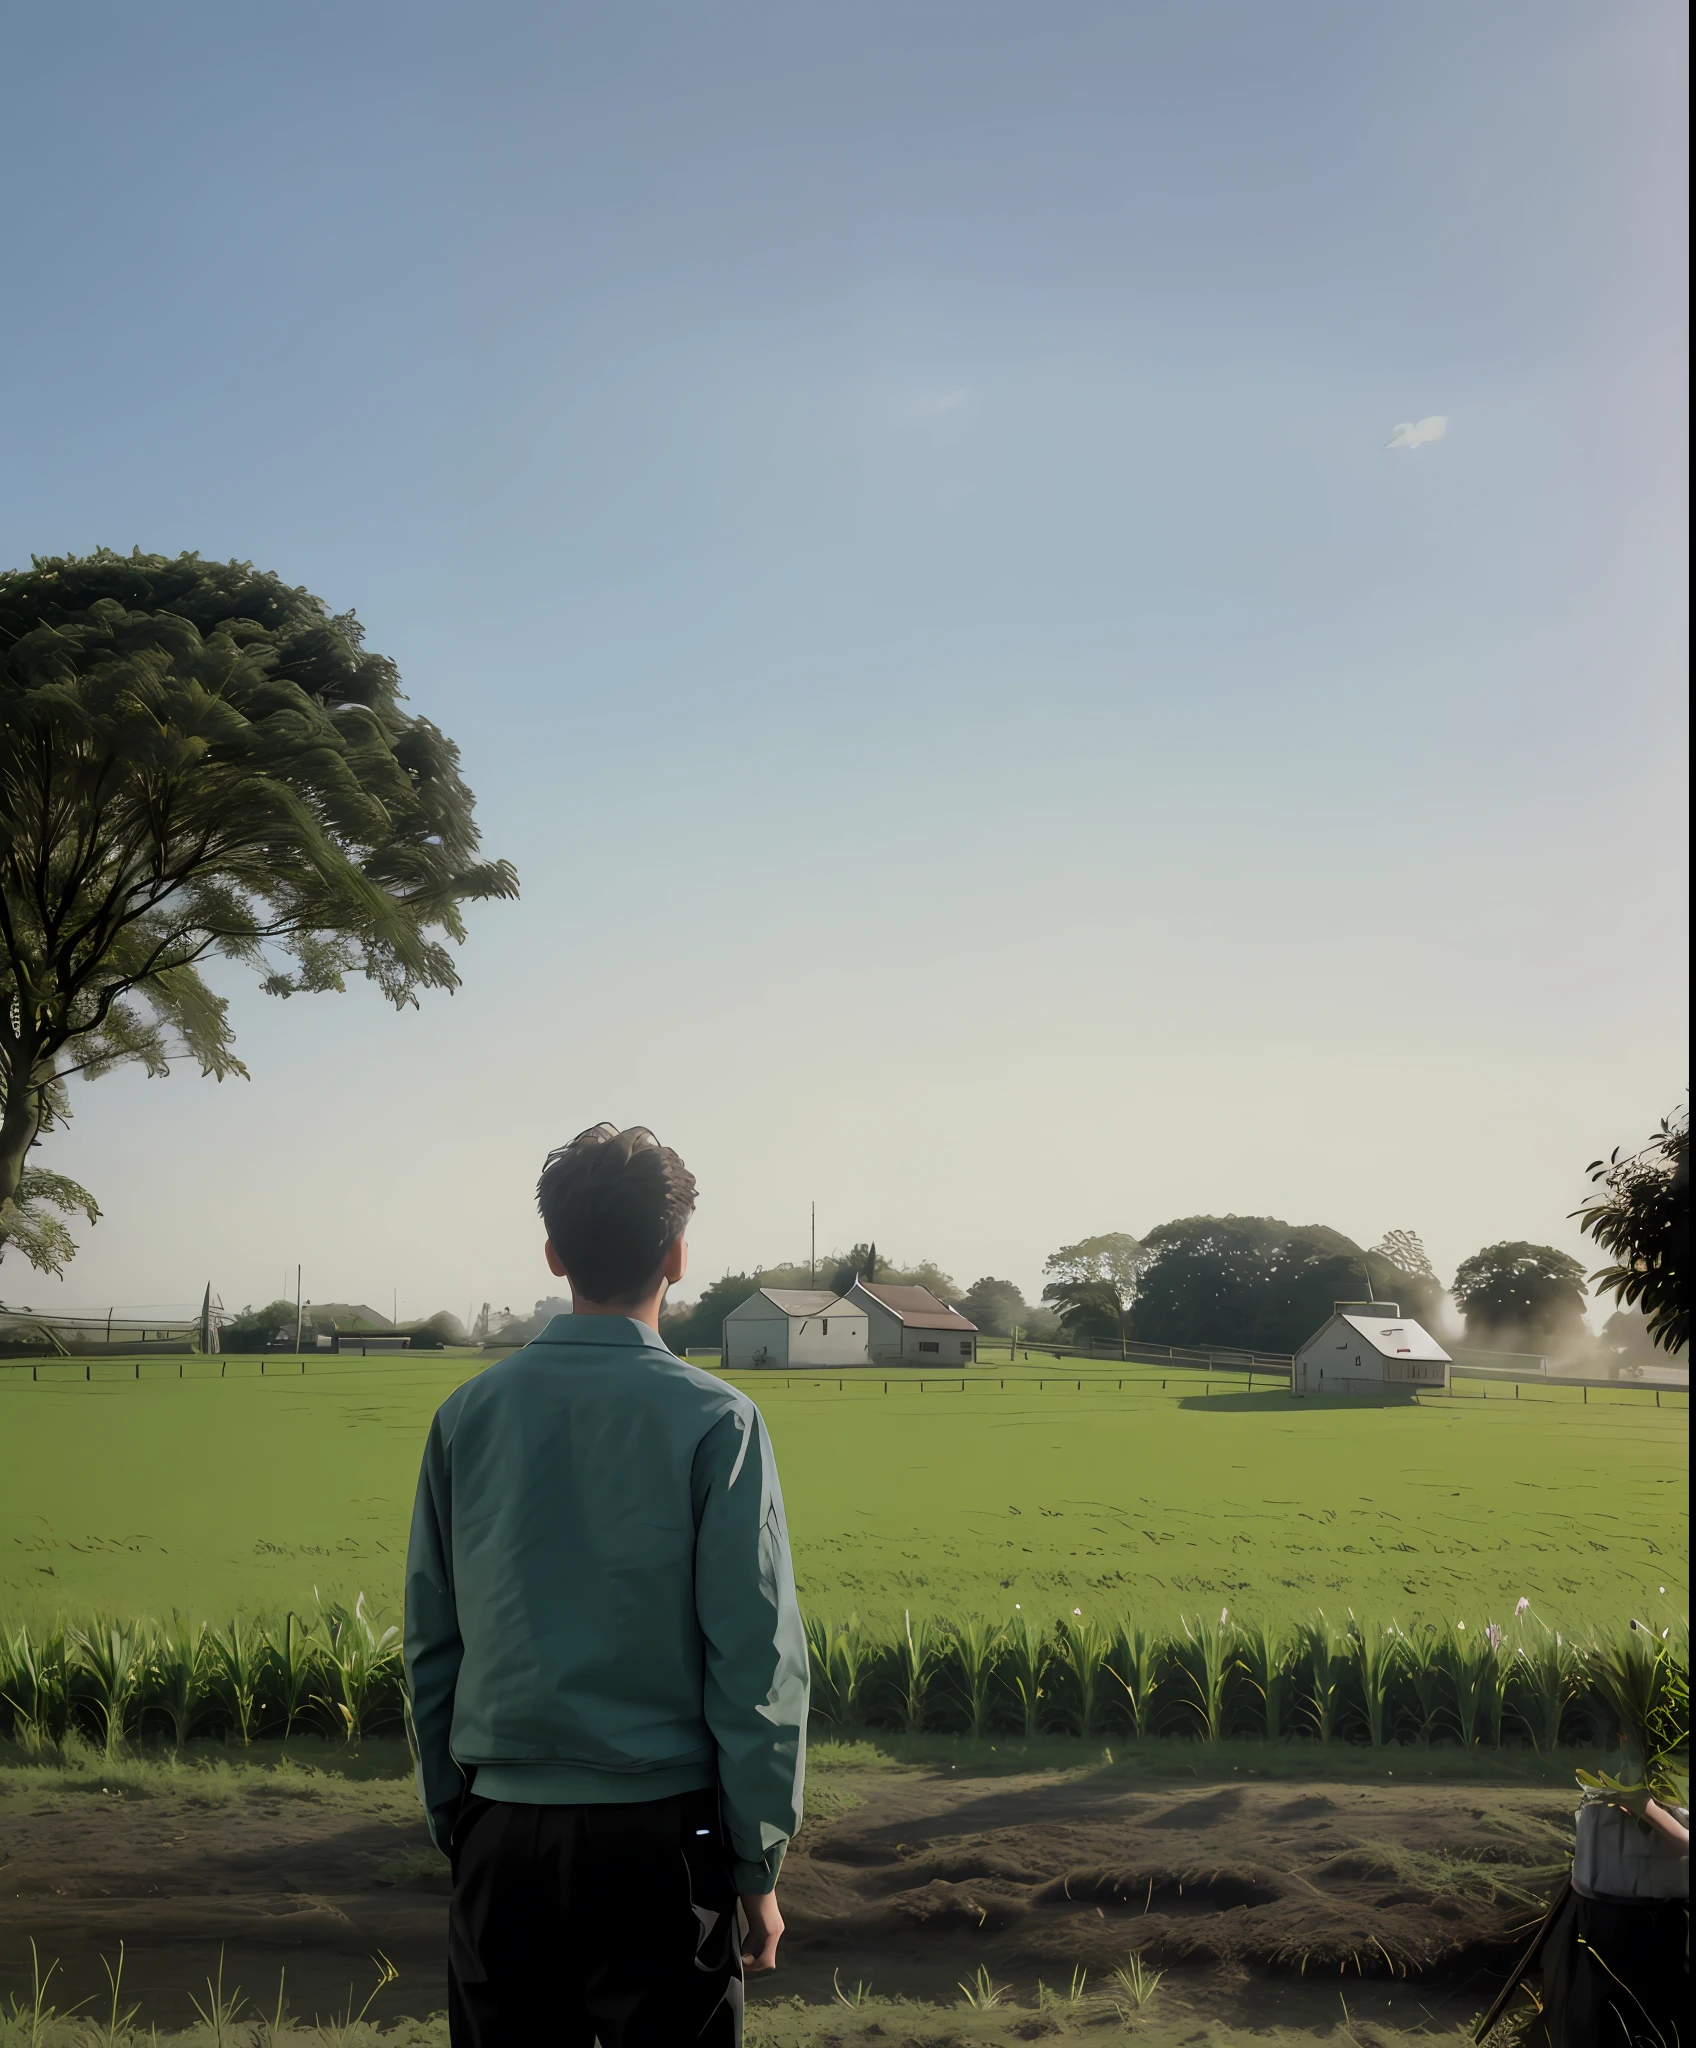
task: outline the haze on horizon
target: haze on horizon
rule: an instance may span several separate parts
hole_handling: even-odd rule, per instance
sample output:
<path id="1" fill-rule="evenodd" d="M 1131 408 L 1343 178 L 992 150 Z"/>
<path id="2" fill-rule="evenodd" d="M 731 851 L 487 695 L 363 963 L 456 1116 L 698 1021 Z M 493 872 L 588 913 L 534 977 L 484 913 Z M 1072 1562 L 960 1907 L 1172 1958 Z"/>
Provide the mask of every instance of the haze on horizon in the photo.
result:
<path id="1" fill-rule="evenodd" d="M 8 1261 L 0 1293 L 37 1306 L 266 1301 L 304 1264 L 307 1295 L 423 1312 L 548 1294 L 531 1191 L 544 1150 L 603 1117 L 653 1125 L 700 1177 L 693 1278 L 797 1255 L 858 1240 L 1037 1290 L 1044 1255 L 1078 1236 L 1209 1210 L 1422 1234 L 1439 1270 L 1503 1237 L 1582 1248 L 1570 1221 L 1587 1159 L 1644 1140 L 1686 1086 L 1683 12 L 1659 0 L 1364 10 L 1339 4 L 783 6 L 301 5 L 272 11 L 74 0 L 11 25 L 11 310 L 0 330 L 0 562 L 108 546 L 251 559 L 357 613 L 422 710 L 461 743 L 488 850 L 517 864 L 521 902 L 474 909 L 460 992 L 396 1018 L 371 990 L 278 1003 L 222 968 L 251 1082 L 101 1080 L 37 1160 L 88 1183 L 106 1211 L 60 1286 Z"/>

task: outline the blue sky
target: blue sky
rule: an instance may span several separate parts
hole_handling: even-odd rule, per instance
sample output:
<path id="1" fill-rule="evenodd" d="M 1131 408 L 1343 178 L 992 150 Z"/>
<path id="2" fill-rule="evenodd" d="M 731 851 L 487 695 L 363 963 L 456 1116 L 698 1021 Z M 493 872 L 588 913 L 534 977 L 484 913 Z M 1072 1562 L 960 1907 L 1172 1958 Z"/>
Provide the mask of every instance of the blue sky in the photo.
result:
<path id="1" fill-rule="evenodd" d="M 50 1162 L 89 1181 L 108 1210 L 61 1290 L 7 1269 L 7 1300 L 263 1299 L 300 1260 L 315 1298 L 398 1296 L 414 1310 L 544 1292 L 527 1192 L 544 1149 L 604 1115 L 657 1127 L 699 1174 L 698 1270 L 795 1255 L 816 1198 L 822 1236 L 1035 1284 L 1056 1243 L 1203 1209 L 1422 1231 L 1441 1267 L 1502 1236 L 1568 1244 L 1585 1160 L 1646 1133 L 1685 1087 L 1683 13 L 1666 4 L 1322 5 L 108 6 L 71 1 L 11 26 L 9 314 L 0 327 L 0 559 L 110 545 L 250 558 L 357 610 L 422 709 L 460 740 L 490 850 L 516 861 L 523 900 L 476 914 L 462 993 L 396 1019 L 370 993 L 276 1005 L 227 975 L 251 1084 L 114 1077 L 88 1090 Z M 1397 422 L 1448 417 L 1442 443 L 1386 452 Z"/>

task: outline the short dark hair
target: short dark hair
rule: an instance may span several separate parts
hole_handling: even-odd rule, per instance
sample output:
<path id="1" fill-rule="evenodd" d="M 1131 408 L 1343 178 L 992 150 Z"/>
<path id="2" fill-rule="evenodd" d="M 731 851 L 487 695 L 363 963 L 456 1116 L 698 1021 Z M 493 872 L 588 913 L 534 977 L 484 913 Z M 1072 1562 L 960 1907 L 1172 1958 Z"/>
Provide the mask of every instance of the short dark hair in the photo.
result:
<path id="1" fill-rule="evenodd" d="M 547 1156 L 538 1184 L 536 1201 L 551 1244 L 575 1290 L 593 1302 L 618 1302 L 637 1298 L 656 1277 L 671 1243 L 683 1232 L 695 1205 L 696 1181 L 676 1152 L 660 1143 L 650 1130 L 640 1126 L 621 1131 L 609 1121 L 587 1130 Z"/>

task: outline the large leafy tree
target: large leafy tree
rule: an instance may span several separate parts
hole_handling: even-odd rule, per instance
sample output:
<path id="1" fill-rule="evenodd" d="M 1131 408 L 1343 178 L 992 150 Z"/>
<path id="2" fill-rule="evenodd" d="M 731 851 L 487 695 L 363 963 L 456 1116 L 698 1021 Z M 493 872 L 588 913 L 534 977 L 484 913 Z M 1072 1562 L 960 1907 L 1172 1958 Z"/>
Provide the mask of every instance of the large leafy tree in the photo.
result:
<path id="1" fill-rule="evenodd" d="M 1481 1250 L 1458 1266 L 1453 1289 L 1455 1300 L 1465 1316 L 1468 1336 L 1500 1341 L 1511 1337 L 1547 1342 L 1581 1334 L 1585 1301 L 1585 1271 L 1580 1261 L 1553 1247 L 1520 1241 L 1505 1241 Z"/>
<path id="2" fill-rule="evenodd" d="M 708 1284 L 694 1303 L 682 1303 L 661 1311 L 661 1330 L 671 1348 L 680 1355 L 690 1346 L 709 1348 L 720 1343 L 724 1318 L 763 1285 L 776 1284 L 761 1275 L 726 1274 Z"/>
<path id="3" fill-rule="evenodd" d="M 1687 1108 L 1664 1119 L 1656 1136 L 1642 1150 L 1622 1158 L 1617 1147 L 1607 1160 L 1594 1161 L 1587 1170 L 1600 1194 L 1576 1212 L 1583 1230 L 1615 1261 L 1589 1277 L 1595 1286 L 1628 1307 L 1642 1310 L 1651 1342 L 1668 1352 L 1684 1349 L 1689 1341 L 1688 1265 L 1690 1236 L 1689 1117 Z"/>
<path id="4" fill-rule="evenodd" d="M 1031 1321 L 1028 1306 L 1019 1287 L 1011 1281 L 985 1275 L 974 1282 L 958 1305 L 961 1312 L 984 1333 L 1010 1336 L 1015 1329 L 1026 1329 Z"/>
<path id="5" fill-rule="evenodd" d="M 1230 1345 L 1283 1353 L 1292 1352 L 1327 1321 L 1336 1300 L 1389 1299 L 1411 1318 L 1430 1319 L 1441 1299 L 1441 1286 L 1412 1233 L 1391 1233 L 1381 1246 L 1366 1251 L 1340 1231 L 1321 1225 L 1294 1226 L 1278 1218 L 1228 1215 L 1191 1217 L 1160 1224 L 1144 1238 L 1130 1317 L 1130 1334 L 1146 1342 L 1184 1346 Z"/>
<path id="6" fill-rule="evenodd" d="M 201 972 L 217 956 L 254 967 L 270 994 L 340 989 L 350 971 L 367 975 L 397 1007 L 458 981 L 447 943 L 463 937 L 462 904 L 517 893 L 510 865 L 480 860 L 472 805 L 453 744 L 430 722 L 405 711 L 395 664 L 365 647 L 358 620 L 250 565 L 103 551 L 0 574 L 0 1243 L 53 1270 L 75 1249 L 52 1209 L 96 1211 L 86 1191 L 31 1166 L 31 1149 L 68 1110 L 67 1083 L 134 1062 L 156 1075 L 184 1056 L 217 1078 L 239 1073 L 225 1006 Z"/>
<path id="7" fill-rule="evenodd" d="M 1054 1276 L 1043 1286 L 1042 1299 L 1056 1313 L 1061 1329 L 1076 1341 L 1101 1340 L 1122 1342 L 1130 1333 L 1130 1317 L 1143 1257 L 1143 1244 L 1129 1233 L 1113 1232 L 1089 1237 L 1056 1250 L 1045 1260 L 1044 1273 Z"/>

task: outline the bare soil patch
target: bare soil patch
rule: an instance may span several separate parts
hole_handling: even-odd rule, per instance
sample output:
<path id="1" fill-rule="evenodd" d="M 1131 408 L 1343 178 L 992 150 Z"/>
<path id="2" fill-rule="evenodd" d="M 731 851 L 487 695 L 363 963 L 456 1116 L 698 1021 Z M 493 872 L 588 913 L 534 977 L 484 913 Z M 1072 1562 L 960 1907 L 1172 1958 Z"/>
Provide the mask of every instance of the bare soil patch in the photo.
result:
<path id="1" fill-rule="evenodd" d="M 854 1749 L 824 1754 L 810 1821 L 784 1872 L 785 1967 L 761 1998 L 832 2002 L 837 1985 L 950 2005 L 981 1966 L 1027 2007 L 1081 1967 L 1099 1981 L 1133 1952 L 1167 1973 L 1162 2009 L 1208 2023 L 1334 2028 L 1342 1990 L 1354 2014 L 1447 2029 L 1485 2003 L 1563 1868 L 1574 1798 L 1552 1783 L 1245 1776 L 1214 1784 L 1128 1765 L 981 1774 Z M 60 1961 L 66 2002 L 104 1986 L 99 1958 L 126 1944 L 126 1989 L 162 2027 L 191 2021 L 190 1994 L 218 1971 L 269 2009 L 282 1972 L 295 2012 L 326 2015 L 363 2002 L 380 1952 L 402 1973 L 371 2009 L 373 2019 L 427 2014 L 445 2003 L 445 1867 L 429 1846 L 400 1756 L 373 1744 L 357 1765 L 312 1770 L 269 1756 L 245 1765 L 0 1770 L 0 1997 L 28 1987 L 32 1949 Z"/>

